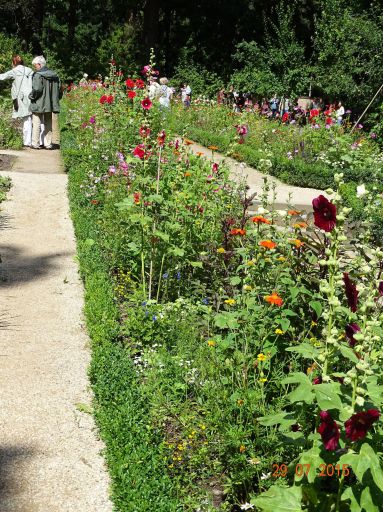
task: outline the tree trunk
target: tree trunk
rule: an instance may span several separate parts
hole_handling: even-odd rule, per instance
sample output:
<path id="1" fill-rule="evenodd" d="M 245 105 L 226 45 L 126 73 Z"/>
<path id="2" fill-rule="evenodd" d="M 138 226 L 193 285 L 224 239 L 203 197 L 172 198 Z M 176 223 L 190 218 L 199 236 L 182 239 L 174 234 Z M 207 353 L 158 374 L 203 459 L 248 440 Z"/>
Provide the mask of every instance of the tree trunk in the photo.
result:
<path id="1" fill-rule="evenodd" d="M 152 48 L 157 49 L 159 42 L 159 20 L 161 1 L 159 0 L 146 0 L 144 10 L 144 22 L 143 26 L 144 32 L 144 42 L 146 53 Z"/>

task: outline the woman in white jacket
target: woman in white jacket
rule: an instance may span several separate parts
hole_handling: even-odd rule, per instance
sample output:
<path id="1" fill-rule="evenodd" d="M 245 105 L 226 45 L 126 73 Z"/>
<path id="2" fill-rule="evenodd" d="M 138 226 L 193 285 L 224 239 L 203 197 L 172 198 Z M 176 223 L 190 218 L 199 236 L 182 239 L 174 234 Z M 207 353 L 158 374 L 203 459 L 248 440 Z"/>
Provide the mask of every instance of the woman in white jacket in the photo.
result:
<path id="1" fill-rule="evenodd" d="M 13 102 L 13 111 L 12 118 L 19 118 L 23 120 L 23 142 L 24 146 L 31 146 L 32 138 L 32 116 L 30 108 L 30 100 L 28 96 L 32 90 L 32 79 L 33 71 L 31 68 L 24 66 L 22 58 L 18 55 L 15 55 L 12 59 L 13 68 L 10 70 L 0 75 L 0 80 L 5 80 L 9 79 L 13 81 L 11 91 L 11 95 Z"/>

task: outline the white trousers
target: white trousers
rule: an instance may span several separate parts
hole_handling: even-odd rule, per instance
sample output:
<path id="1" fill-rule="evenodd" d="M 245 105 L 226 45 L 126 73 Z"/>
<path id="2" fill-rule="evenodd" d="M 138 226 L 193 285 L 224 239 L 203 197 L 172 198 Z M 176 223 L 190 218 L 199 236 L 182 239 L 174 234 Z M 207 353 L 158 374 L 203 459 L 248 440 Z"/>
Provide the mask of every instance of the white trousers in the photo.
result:
<path id="1" fill-rule="evenodd" d="M 33 116 L 29 115 L 28 116 L 24 116 L 22 119 L 23 123 L 23 145 L 26 146 L 30 146 L 32 142 L 32 117 Z"/>
<path id="2" fill-rule="evenodd" d="M 50 147 L 52 144 L 52 113 L 47 113 L 43 114 L 39 113 L 33 113 L 32 141 L 32 145 L 37 148 L 39 145 L 43 145 L 46 147 Z"/>

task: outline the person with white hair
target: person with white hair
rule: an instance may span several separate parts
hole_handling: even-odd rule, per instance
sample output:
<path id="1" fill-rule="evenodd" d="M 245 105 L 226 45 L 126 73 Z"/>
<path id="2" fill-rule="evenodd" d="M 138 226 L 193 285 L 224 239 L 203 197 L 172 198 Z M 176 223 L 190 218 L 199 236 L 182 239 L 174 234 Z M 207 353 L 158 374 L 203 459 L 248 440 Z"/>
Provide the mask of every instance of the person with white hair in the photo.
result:
<path id="1" fill-rule="evenodd" d="M 173 92 L 171 88 L 169 87 L 168 86 L 168 80 L 166 77 L 162 77 L 161 79 L 160 77 L 160 89 L 161 89 L 159 97 L 159 102 L 162 108 L 163 107 L 169 109 L 170 107 L 170 101 L 172 97 Z"/>
<path id="2" fill-rule="evenodd" d="M 46 59 L 42 56 L 38 56 L 33 59 L 32 64 L 36 70 L 32 78 L 32 90 L 29 96 L 31 101 L 32 121 L 33 125 L 32 132 L 32 143 L 31 148 L 36 149 L 40 149 L 39 145 L 39 141 L 41 125 L 44 122 L 45 127 L 43 144 L 45 149 L 53 149 L 52 140 L 52 113 L 59 113 L 60 84 L 58 75 L 46 66 Z"/>
<path id="3" fill-rule="evenodd" d="M 12 80 L 11 96 L 13 103 L 13 110 L 12 119 L 21 119 L 23 122 L 23 145 L 30 148 L 32 140 L 32 118 L 29 95 L 32 89 L 32 77 L 33 73 L 32 69 L 24 65 L 23 59 L 18 55 L 12 56 L 12 69 L 4 73 L 0 74 L 0 81 L 5 80 Z"/>

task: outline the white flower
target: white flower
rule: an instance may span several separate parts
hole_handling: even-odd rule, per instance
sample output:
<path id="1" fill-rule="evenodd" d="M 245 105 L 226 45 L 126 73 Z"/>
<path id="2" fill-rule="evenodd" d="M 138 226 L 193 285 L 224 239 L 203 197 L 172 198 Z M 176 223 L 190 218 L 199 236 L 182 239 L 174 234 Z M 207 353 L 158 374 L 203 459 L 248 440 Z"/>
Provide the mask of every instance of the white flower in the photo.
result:
<path id="1" fill-rule="evenodd" d="M 285 210 L 277 210 L 278 215 L 283 218 L 284 217 L 288 216 L 287 215 L 287 211 Z"/>
<path id="2" fill-rule="evenodd" d="M 364 184 L 357 186 L 357 197 L 360 198 L 367 194 L 367 191 Z"/>
<path id="3" fill-rule="evenodd" d="M 259 478 L 262 480 L 266 480 L 270 478 L 271 476 L 271 472 L 267 473 L 262 473 L 261 477 Z"/>
<path id="4" fill-rule="evenodd" d="M 259 208 L 258 206 L 257 213 L 262 215 L 265 214 L 269 213 L 269 211 L 264 208 L 260 206 Z"/>
<path id="5" fill-rule="evenodd" d="M 254 509 L 254 505 L 253 505 L 249 503 L 243 503 L 245 504 L 241 504 L 240 507 L 241 510 L 250 510 Z"/>

